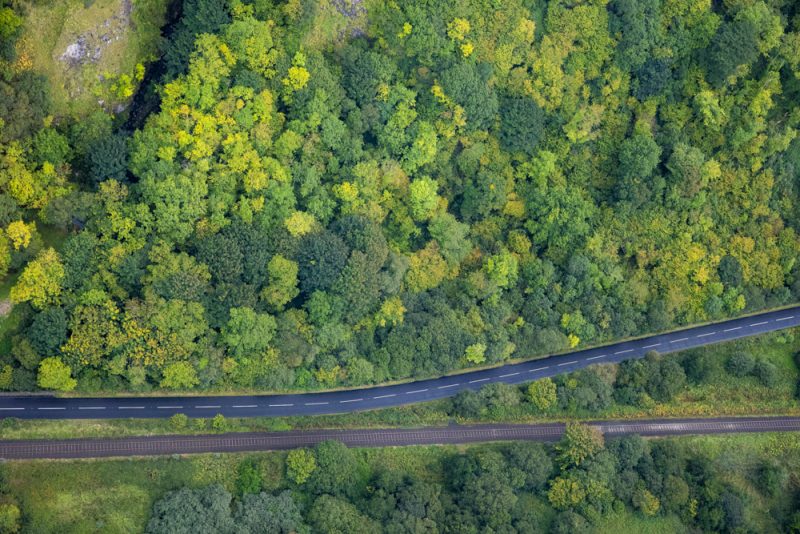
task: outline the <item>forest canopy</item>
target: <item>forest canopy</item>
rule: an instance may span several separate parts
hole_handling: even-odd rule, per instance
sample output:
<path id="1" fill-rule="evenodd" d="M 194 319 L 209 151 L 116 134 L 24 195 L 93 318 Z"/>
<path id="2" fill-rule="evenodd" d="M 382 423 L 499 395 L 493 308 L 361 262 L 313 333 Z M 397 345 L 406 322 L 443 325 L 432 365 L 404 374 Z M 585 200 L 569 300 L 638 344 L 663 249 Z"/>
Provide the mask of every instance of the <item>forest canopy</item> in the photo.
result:
<path id="1" fill-rule="evenodd" d="M 800 58 L 800 11 L 789 1 L 620 0 L 339 2 L 186 0 L 181 18 L 164 38 L 157 89 L 161 104 L 139 128 L 101 112 L 78 118 L 48 116 L 46 81 L 14 57 L 21 13 L 0 7 L 0 277 L 13 282 L 10 297 L 22 316 L 7 354 L 0 355 L 0 389 L 127 390 L 210 388 L 290 389 L 355 385 L 441 373 L 464 366 L 526 357 L 789 303 L 800 296 L 798 213 Z M 55 227 L 68 232 L 62 244 L 45 246 L 41 233 Z"/>

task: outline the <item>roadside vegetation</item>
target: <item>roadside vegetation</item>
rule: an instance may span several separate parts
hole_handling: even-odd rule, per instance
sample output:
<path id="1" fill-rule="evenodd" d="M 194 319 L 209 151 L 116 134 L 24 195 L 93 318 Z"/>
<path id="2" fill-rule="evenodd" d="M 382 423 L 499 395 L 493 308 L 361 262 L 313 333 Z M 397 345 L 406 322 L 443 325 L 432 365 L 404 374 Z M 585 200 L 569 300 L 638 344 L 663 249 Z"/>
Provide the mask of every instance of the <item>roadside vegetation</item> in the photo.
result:
<path id="1" fill-rule="evenodd" d="M 308 428 L 341 428 L 444 425 L 454 421 L 462 424 L 486 422 L 534 422 L 646 417 L 684 417 L 800 414 L 798 397 L 800 340 L 795 338 L 796 329 L 659 357 L 651 356 L 650 360 L 614 365 L 593 366 L 585 370 L 520 386 L 495 385 L 449 399 L 389 409 L 329 416 L 223 419 L 190 419 L 182 416 L 171 419 L 65 420 L 20 420 L 9 418 L 0 421 L 0 436 L 11 439 L 130 436 L 178 433 L 197 434 L 224 431 L 277 431 Z"/>
<path id="2" fill-rule="evenodd" d="M 795 532 L 800 527 L 794 482 L 800 474 L 800 438 L 797 434 L 743 435 L 645 440 L 636 436 L 607 440 L 576 424 L 563 441 L 553 446 L 534 443 L 489 444 L 465 447 L 417 447 L 378 449 L 348 449 L 335 442 L 289 452 L 92 461 L 29 461 L 0 464 L 0 526 L 10 525 L 14 507 L 23 513 L 15 519 L 26 531 L 42 533 L 124 532 L 222 534 L 229 532 L 267 533 L 344 532 L 352 534 L 390 532 L 468 533 L 488 529 L 507 532 L 601 533 L 632 532 L 679 533 L 694 529 L 717 532 Z"/>

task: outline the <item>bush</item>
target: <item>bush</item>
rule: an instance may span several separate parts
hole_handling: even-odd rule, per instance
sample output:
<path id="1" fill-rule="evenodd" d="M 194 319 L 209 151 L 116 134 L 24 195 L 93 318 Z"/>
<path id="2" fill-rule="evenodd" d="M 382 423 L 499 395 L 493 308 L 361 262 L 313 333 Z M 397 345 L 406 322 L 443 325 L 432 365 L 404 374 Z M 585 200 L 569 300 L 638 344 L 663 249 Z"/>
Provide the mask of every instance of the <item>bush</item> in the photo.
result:
<path id="1" fill-rule="evenodd" d="M 777 384 L 778 380 L 778 372 L 776 366 L 773 364 L 764 360 L 760 360 L 753 366 L 753 374 L 759 381 L 763 385 L 767 387 L 771 387 Z"/>
<path id="2" fill-rule="evenodd" d="M 726 367 L 727 372 L 736 377 L 743 377 L 748 375 L 753 371 L 755 364 L 755 360 L 750 354 L 742 352 L 738 352 L 733 355 L 727 360 Z"/>
<path id="3" fill-rule="evenodd" d="M 188 424 L 188 418 L 185 414 L 177 413 L 172 416 L 169 419 L 171 427 L 177 430 L 181 430 L 186 428 Z"/>

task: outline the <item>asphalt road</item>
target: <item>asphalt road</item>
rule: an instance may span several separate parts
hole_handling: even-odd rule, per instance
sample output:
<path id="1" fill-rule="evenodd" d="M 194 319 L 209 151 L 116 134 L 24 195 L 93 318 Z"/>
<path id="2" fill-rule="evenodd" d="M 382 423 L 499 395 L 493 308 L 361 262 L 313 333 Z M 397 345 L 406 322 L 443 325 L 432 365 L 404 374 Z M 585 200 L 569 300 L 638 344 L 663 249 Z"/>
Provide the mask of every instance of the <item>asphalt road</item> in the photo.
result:
<path id="1" fill-rule="evenodd" d="M 518 440 L 553 442 L 560 438 L 564 430 L 563 423 L 526 425 L 480 425 L 395 429 L 317 430 L 262 433 L 234 433 L 214 435 L 180 436 L 158 436 L 111 439 L 33 440 L 0 441 L 0 459 L 78 458 L 167 455 L 174 454 L 279 450 L 311 446 L 325 440 L 336 439 L 352 447 L 372 447 L 468 443 Z M 599 427 L 607 438 L 629 434 L 652 436 L 761 432 L 783 432 L 800 430 L 800 417 L 750 417 L 744 418 L 680 419 L 593 422 L 589 424 Z"/>
<path id="2" fill-rule="evenodd" d="M 594 348 L 488 369 L 393 385 L 319 393 L 245 396 L 85 397 L 62 398 L 44 395 L 0 395 L 0 417 L 14 417 L 28 419 L 59 419 L 148 418 L 168 417 L 176 413 L 183 413 L 190 417 L 211 417 L 219 413 L 227 417 L 280 416 L 332 414 L 398 406 L 449 397 L 463 390 L 479 388 L 493 382 L 516 384 L 577 370 L 594 364 L 619 362 L 623 360 L 642 357 L 649 351 L 668 353 L 742 338 L 788 328 L 800 326 L 800 305 L 791 308 L 630 340 Z"/>

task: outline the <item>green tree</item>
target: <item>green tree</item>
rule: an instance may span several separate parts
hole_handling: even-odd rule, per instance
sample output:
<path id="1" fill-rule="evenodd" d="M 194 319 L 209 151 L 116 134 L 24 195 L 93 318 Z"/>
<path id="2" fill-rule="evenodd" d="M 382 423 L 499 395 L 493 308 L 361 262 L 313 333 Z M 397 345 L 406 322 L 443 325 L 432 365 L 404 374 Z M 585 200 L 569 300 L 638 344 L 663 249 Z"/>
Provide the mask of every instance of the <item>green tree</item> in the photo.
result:
<path id="1" fill-rule="evenodd" d="M 293 299 L 299 294 L 299 290 L 297 289 L 299 268 L 297 263 L 278 254 L 274 256 L 269 262 L 267 266 L 267 270 L 269 275 L 269 284 L 262 292 L 262 296 L 267 303 L 279 310 Z"/>
<path id="2" fill-rule="evenodd" d="M 488 278 L 498 286 L 502 288 L 509 288 L 516 282 L 518 275 L 518 261 L 516 256 L 507 250 L 504 250 L 498 254 L 493 255 L 487 258 L 484 264 L 484 270 Z"/>
<path id="3" fill-rule="evenodd" d="M 551 378 L 545 378 L 535 381 L 530 384 L 527 389 L 527 396 L 530 402 L 538 409 L 542 411 L 546 411 L 555 406 L 557 399 L 557 387 Z"/>
<path id="4" fill-rule="evenodd" d="M 73 370 L 58 357 L 49 357 L 44 359 L 40 362 L 37 381 L 39 386 L 46 389 L 51 389 L 61 391 L 72 391 L 77 385 L 77 381 L 71 375 Z"/>
<path id="5" fill-rule="evenodd" d="M 172 389 L 191 389 L 199 383 L 196 370 L 191 363 L 185 361 L 181 361 L 170 364 L 163 370 L 163 377 L 160 383 L 161 387 Z"/>
<path id="6" fill-rule="evenodd" d="M 177 430 L 181 430 L 185 429 L 188 425 L 188 418 L 185 414 L 177 413 L 170 417 L 170 424 L 173 428 Z"/>
<path id="7" fill-rule="evenodd" d="M 428 177 L 423 177 L 411 182 L 409 186 L 409 204 L 412 216 L 418 221 L 425 221 L 431 218 L 438 208 L 439 197 L 437 193 L 438 185 L 436 181 Z"/>
<path id="8" fill-rule="evenodd" d="M 54 354 L 59 347 L 64 344 L 67 338 L 67 316 L 62 307 L 50 307 L 37 314 L 30 326 L 26 335 L 35 351 L 40 355 Z"/>
<path id="9" fill-rule="evenodd" d="M 354 452 L 340 442 L 334 441 L 324 441 L 315 447 L 315 455 L 317 467 L 312 473 L 308 481 L 308 485 L 311 491 L 318 495 L 326 493 L 330 495 L 351 497 L 357 494 L 360 490 L 359 486 L 353 482 L 360 478 L 362 471 L 362 467 Z"/>
<path id="10" fill-rule="evenodd" d="M 212 429 L 218 432 L 226 432 L 228 428 L 228 423 L 225 417 L 221 414 L 216 414 L 211 421 L 211 425 Z"/>
<path id="11" fill-rule="evenodd" d="M 446 94 L 465 109 L 467 117 L 467 124 L 470 129 L 477 130 L 485 130 L 492 126 L 498 114 L 499 104 L 495 90 L 490 81 L 491 67 L 487 64 L 476 64 L 472 62 L 461 62 L 442 73 L 441 82 Z"/>
<path id="12" fill-rule="evenodd" d="M 753 371 L 755 364 L 755 360 L 749 353 L 743 352 L 737 352 L 730 357 L 727 361 L 725 367 L 728 372 L 734 376 L 739 377 L 743 377 L 748 375 Z"/>
<path id="13" fill-rule="evenodd" d="M 661 505 L 660 500 L 644 487 L 640 487 L 634 492 L 632 501 L 635 508 L 641 511 L 646 516 L 655 516 L 659 512 Z"/>
<path id="14" fill-rule="evenodd" d="M 297 484 L 303 484 L 309 479 L 314 472 L 317 466 L 315 456 L 313 451 L 303 448 L 291 450 L 288 454 L 286 459 L 287 471 L 287 476 Z"/>
<path id="15" fill-rule="evenodd" d="M 260 492 L 262 487 L 262 477 L 257 463 L 251 460 L 246 460 L 241 462 L 237 468 L 236 489 L 236 494 L 240 497 L 247 494 L 256 494 Z"/>
<path id="16" fill-rule="evenodd" d="M 303 515 L 300 507 L 293 497 L 290 491 L 286 490 L 274 496 L 264 492 L 257 494 L 246 494 L 235 503 L 233 517 L 237 528 L 241 532 L 258 533 L 293 534 L 307 532 L 308 527 L 304 524 Z"/>
<path id="17" fill-rule="evenodd" d="M 90 169 L 90 177 L 93 184 L 109 179 L 120 181 L 126 181 L 128 161 L 128 137 L 117 133 L 99 138 L 87 153 L 87 162 Z"/>
<path id="18" fill-rule="evenodd" d="M 487 348 L 485 344 L 481 343 L 477 343 L 471 345 L 466 348 L 465 355 L 466 360 L 471 363 L 477 365 L 482 363 L 486 360 L 485 353 Z"/>
<path id="19" fill-rule="evenodd" d="M 602 433 L 599 428 L 575 422 L 567 422 L 564 435 L 561 440 L 556 446 L 559 460 L 563 466 L 579 466 L 588 459 L 592 457 L 602 449 L 604 445 L 604 441 Z"/>
<path id="20" fill-rule="evenodd" d="M 507 97 L 501 100 L 500 109 L 500 124 L 499 139 L 505 149 L 514 152 L 523 152 L 531 156 L 535 154 L 541 138 L 544 132 L 546 121 L 546 114 L 531 97 Z"/>
<path id="21" fill-rule="evenodd" d="M 552 481 L 550 488 L 547 494 L 548 500 L 553 507 L 559 510 L 574 508 L 581 504 L 586 497 L 586 491 L 582 483 L 576 478 L 559 476 Z"/>
<path id="22" fill-rule="evenodd" d="M 249 307 L 230 308 L 230 319 L 221 332 L 222 341 L 228 348 L 231 354 L 237 357 L 254 357 L 263 353 L 267 348 L 275 335 L 277 324 L 274 317 L 270 315 L 257 313 Z"/>
<path id="23" fill-rule="evenodd" d="M 40 253 L 36 258 L 27 265 L 15 284 L 11 289 L 10 296 L 12 301 L 16 303 L 30 301 L 34 307 L 41 309 L 49 305 L 58 303 L 62 288 L 61 284 L 65 275 L 64 268 L 56 251 L 52 248 L 48 248 Z"/>
<path id="24" fill-rule="evenodd" d="M 218 485 L 213 485 L 198 489 L 191 489 L 185 488 L 170 492 L 155 503 L 145 531 L 149 534 L 177 534 L 181 533 L 214 534 L 234 533 L 236 531 L 230 509 L 232 497 L 225 489 Z"/>
<path id="25" fill-rule="evenodd" d="M 738 66 L 751 64 L 758 58 L 759 54 L 757 29 L 751 21 L 741 19 L 721 24 L 709 47 L 704 54 L 706 69 L 709 81 L 716 86 L 721 86 L 728 77 L 733 74 Z"/>
<path id="26" fill-rule="evenodd" d="M 366 516 L 360 513 L 354 505 L 343 499 L 328 495 L 322 495 L 314 501 L 308 514 L 308 519 L 315 532 L 330 534 L 369 534 L 380 531 L 380 526 Z"/>
<path id="27" fill-rule="evenodd" d="M 15 504 L 9 503 L 0 504 L 0 532 L 10 534 L 14 534 L 20 531 L 21 511 Z"/>

